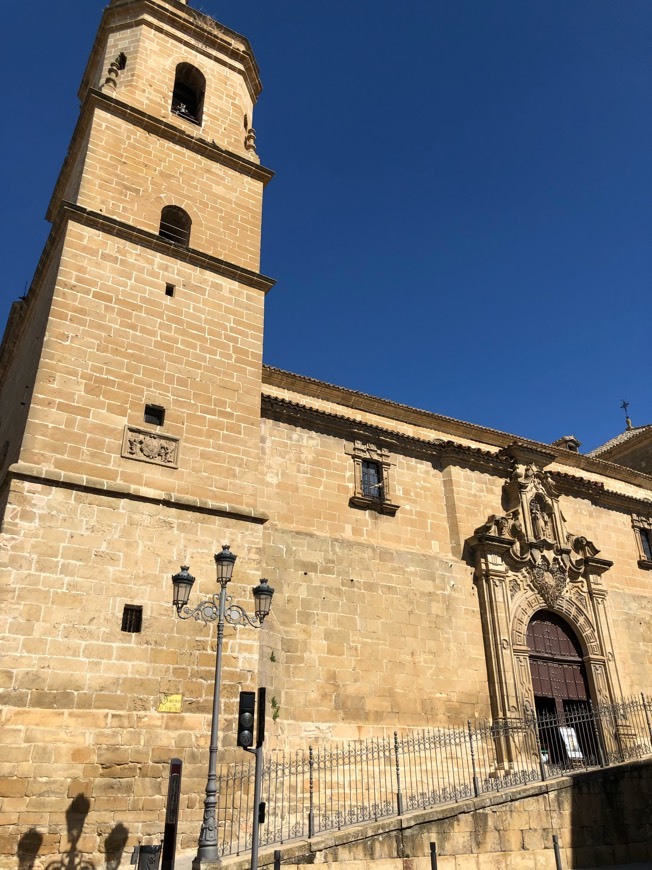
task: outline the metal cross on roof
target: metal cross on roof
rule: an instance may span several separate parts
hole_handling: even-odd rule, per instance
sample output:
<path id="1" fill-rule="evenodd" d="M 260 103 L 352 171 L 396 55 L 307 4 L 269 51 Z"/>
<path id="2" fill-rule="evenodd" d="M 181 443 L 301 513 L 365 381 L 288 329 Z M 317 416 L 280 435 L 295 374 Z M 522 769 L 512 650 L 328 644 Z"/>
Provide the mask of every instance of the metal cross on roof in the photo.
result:
<path id="1" fill-rule="evenodd" d="M 628 414 L 628 408 L 630 403 L 623 400 L 620 407 L 625 411 L 626 419 L 626 429 L 629 430 L 633 428 L 631 420 Z"/>

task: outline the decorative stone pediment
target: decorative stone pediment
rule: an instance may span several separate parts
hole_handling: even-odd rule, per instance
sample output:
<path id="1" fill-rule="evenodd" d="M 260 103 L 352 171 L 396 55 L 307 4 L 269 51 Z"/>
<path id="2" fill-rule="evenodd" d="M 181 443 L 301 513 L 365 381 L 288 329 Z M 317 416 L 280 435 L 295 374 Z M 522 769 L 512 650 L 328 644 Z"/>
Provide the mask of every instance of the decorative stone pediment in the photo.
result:
<path id="1" fill-rule="evenodd" d="M 502 502 L 505 514 L 492 514 L 467 542 L 467 550 L 477 551 L 479 544 L 503 555 L 509 568 L 516 570 L 527 567 L 532 578 L 536 577 L 538 589 L 560 589 L 560 595 L 564 592 L 559 579 L 562 573 L 571 581 L 585 570 L 587 560 L 594 560 L 599 552 L 595 545 L 584 537 L 567 532 L 559 503 L 559 495 L 550 474 L 532 463 L 524 464 L 513 461 L 509 479 L 503 487 Z M 543 599 L 549 600 L 553 593 L 549 592 Z M 554 584 L 549 580 L 555 576 Z"/>
<path id="2" fill-rule="evenodd" d="M 561 545 L 565 542 L 564 520 L 559 507 L 559 496 L 550 475 L 532 463 L 525 465 L 514 463 L 509 481 L 505 485 L 503 491 L 503 505 L 508 513 L 518 512 L 523 534 L 528 542 L 548 541 Z"/>
<path id="3" fill-rule="evenodd" d="M 391 464 L 391 456 L 389 450 L 382 446 L 357 439 L 351 443 L 346 445 L 346 452 L 356 457 L 386 464 Z"/>

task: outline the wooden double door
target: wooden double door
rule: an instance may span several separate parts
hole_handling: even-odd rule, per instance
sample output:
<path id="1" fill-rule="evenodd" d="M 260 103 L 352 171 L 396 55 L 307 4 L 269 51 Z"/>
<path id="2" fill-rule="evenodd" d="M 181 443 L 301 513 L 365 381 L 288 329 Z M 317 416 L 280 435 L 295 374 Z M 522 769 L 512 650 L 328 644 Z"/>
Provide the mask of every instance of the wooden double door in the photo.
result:
<path id="1" fill-rule="evenodd" d="M 594 754 L 595 742 L 591 721 L 589 702 L 590 697 L 581 647 L 577 638 L 570 626 L 560 617 L 548 611 L 539 611 L 532 618 L 528 627 L 527 641 L 530 652 L 530 666 L 538 725 L 540 744 L 547 760 L 554 762 L 573 760 L 580 761 Z"/>

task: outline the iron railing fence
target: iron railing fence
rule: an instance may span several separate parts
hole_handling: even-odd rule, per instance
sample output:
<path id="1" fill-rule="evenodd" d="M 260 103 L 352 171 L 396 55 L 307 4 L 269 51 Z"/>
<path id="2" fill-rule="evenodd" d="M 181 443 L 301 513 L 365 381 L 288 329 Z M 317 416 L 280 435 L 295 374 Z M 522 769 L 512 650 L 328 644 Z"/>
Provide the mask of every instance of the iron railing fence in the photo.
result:
<path id="1" fill-rule="evenodd" d="M 401 814 L 557 776 L 572 771 L 613 764 L 652 755 L 652 700 L 644 695 L 613 705 L 569 704 L 562 716 L 543 716 L 486 723 L 467 723 L 466 727 L 423 730 L 340 744 L 290 751 L 267 752 L 263 770 L 262 799 L 265 803 L 265 821 L 260 830 L 260 846 L 270 845 Z M 219 775 L 217 817 L 220 855 L 238 854 L 250 849 L 253 812 L 254 763 L 244 762 L 233 765 Z"/>

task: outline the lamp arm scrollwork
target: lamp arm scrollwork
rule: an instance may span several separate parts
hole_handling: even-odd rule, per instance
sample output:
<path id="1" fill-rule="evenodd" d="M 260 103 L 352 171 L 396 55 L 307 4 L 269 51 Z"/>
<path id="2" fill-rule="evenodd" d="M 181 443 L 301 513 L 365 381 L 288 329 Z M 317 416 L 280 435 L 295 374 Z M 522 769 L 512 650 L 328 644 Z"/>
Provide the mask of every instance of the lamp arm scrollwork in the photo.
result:
<path id="1" fill-rule="evenodd" d="M 211 598 L 200 603 L 193 608 L 185 606 L 178 611 L 178 616 L 182 619 L 188 619 L 193 618 L 207 625 L 219 621 L 219 593 L 215 593 Z M 224 613 L 224 621 L 230 625 L 239 626 L 249 625 L 259 629 L 262 624 L 257 616 L 251 616 L 239 605 L 232 603 L 232 596 L 226 596 L 226 605 Z"/>
<path id="2" fill-rule="evenodd" d="M 228 624 L 240 626 L 249 625 L 255 628 L 260 628 L 262 624 L 257 616 L 251 616 L 240 606 L 236 604 L 228 604 L 226 608 L 224 616 L 225 620 Z"/>
<path id="3" fill-rule="evenodd" d="M 202 621 L 205 625 L 218 621 L 219 617 L 219 593 L 212 595 L 211 598 L 200 603 L 193 608 L 185 606 L 177 610 L 179 618 L 184 619 L 188 619 L 193 618 L 197 621 Z"/>

